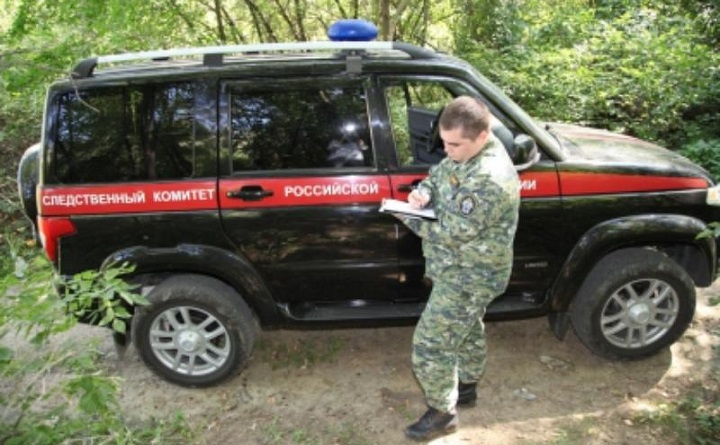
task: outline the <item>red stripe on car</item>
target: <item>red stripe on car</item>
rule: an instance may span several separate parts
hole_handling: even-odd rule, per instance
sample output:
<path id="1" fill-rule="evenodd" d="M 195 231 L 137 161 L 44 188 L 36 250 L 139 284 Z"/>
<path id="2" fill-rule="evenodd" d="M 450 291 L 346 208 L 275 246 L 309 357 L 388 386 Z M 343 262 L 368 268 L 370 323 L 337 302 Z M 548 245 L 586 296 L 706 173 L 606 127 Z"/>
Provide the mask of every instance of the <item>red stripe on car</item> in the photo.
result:
<path id="1" fill-rule="evenodd" d="M 202 180 L 204 181 L 188 181 L 168 183 L 142 183 L 119 185 L 57 186 L 43 187 L 39 195 L 40 214 L 44 216 L 133 213 L 168 211 L 209 210 L 217 208 L 216 181 Z"/>
<path id="2" fill-rule="evenodd" d="M 666 191 L 698 189 L 706 189 L 709 185 L 706 179 L 695 177 L 676 177 L 618 174 L 596 173 L 565 172 L 560 174 L 560 183 L 563 196 L 606 194 L 613 194 Z"/>
<path id="3" fill-rule="evenodd" d="M 56 216 L 212 210 L 219 208 L 230 209 L 325 205 L 379 204 L 383 198 L 405 199 L 408 189 L 422 179 L 423 175 L 361 175 L 328 177 L 250 178 L 221 180 L 218 193 L 215 181 L 206 180 L 165 183 L 140 183 L 120 185 L 60 186 L 43 187 L 40 194 L 40 214 L 44 216 Z M 708 188 L 708 183 L 704 178 L 582 173 L 561 173 L 559 177 L 553 172 L 522 172 L 520 176 L 522 198 L 549 198 L 563 196 L 632 193 Z"/>

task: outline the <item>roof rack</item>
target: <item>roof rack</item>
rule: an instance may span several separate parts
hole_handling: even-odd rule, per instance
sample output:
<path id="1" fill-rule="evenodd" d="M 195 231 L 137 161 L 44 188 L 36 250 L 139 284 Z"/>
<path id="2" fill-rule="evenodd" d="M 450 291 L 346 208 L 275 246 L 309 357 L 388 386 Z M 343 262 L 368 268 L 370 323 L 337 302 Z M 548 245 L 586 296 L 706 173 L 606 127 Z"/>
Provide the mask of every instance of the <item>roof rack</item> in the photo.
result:
<path id="1" fill-rule="evenodd" d="M 203 56 L 203 64 L 207 66 L 222 66 L 225 54 L 251 54 L 281 52 L 301 52 L 338 51 L 345 53 L 349 57 L 356 57 L 368 50 L 382 51 L 393 50 L 402 52 L 414 59 L 426 59 L 439 57 L 437 53 L 411 44 L 396 42 L 354 42 L 350 41 L 342 42 L 318 41 L 310 42 L 269 43 L 262 44 L 217 46 L 173 49 L 100 56 L 85 59 L 76 64 L 71 74 L 74 79 L 90 78 L 98 64 L 146 60 L 156 61 L 195 56 Z M 349 58 L 347 66 L 357 68 L 357 61 L 351 65 Z"/>

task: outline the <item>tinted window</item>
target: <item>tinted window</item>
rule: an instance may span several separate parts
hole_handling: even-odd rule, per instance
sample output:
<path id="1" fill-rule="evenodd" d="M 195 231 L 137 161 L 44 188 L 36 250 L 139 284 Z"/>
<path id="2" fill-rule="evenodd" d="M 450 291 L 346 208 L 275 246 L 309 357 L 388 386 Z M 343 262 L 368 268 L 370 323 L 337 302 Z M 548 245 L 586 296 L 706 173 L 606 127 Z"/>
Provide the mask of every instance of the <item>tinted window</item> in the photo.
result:
<path id="1" fill-rule="evenodd" d="M 50 173 L 57 181 L 67 183 L 111 182 L 175 179 L 212 175 L 215 169 L 215 153 L 212 141 L 213 113 L 203 86 L 187 83 L 108 88 L 67 93 L 58 98 L 56 131 L 49 161 Z"/>
<path id="2" fill-rule="evenodd" d="M 234 171 L 296 169 L 335 167 L 360 167 L 373 165 L 373 156 L 370 144 L 366 103 L 364 89 L 360 86 L 325 87 L 290 85 L 282 89 L 262 91 L 244 89 L 241 85 L 231 85 L 229 101 L 231 124 L 231 141 L 232 165 Z"/>

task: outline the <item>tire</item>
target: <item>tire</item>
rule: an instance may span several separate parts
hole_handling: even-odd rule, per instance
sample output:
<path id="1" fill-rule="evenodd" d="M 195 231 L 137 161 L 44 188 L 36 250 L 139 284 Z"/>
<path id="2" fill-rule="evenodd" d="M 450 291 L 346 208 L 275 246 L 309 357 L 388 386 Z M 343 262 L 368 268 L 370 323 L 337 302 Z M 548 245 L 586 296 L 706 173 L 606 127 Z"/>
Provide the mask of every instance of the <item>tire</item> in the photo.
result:
<path id="1" fill-rule="evenodd" d="M 611 253 L 598 262 L 583 283 L 571 307 L 571 319 L 575 333 L 584 345 L 597 355 L 614 359 L 635 359 L 653 355 L 674 342 L 684 333 L 694 315 L 696 298 L 694 283 L 683 268 L 662 253 L 648 249 L 633 248 L 621 250 Z"/>
<path id="2" fill-rule="evenodd" d="M 234 289 L 219 280 L 207 276 L 187 274 L 170 277 L 155 287 L 148 296 L 151 305 L 138 308 L 133 319 L 132 330 L 133 342 L 144 363 L 159 376 L 173 383 L 190 387 L 204 387 L 217 384 L 237 374 L 247 363 L 255 341 L 257 326 L 251 310 Z"/>

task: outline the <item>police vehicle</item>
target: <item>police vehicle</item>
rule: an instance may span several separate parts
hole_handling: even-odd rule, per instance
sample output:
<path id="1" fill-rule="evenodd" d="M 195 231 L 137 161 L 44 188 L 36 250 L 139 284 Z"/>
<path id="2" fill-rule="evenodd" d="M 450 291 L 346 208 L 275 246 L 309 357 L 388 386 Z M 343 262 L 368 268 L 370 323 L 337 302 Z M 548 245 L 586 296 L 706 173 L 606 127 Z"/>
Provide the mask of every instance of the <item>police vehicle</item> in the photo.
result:
<path id="1" fill-rule="evenodd" d="M 377 211 L 383 198 L 403 199 L 444 155 L 435 124 L 442 106 L 458 95 L 472 95 L 485 101 L 494 115 L 493 129 L 516 164 L 522 182 L 522 201 L 512 277 L 507 292 L 489 307 L 487 320 L 547 316 L 556 335 L 562 339 L 570 325 L 590 351 L 609 358 L 636 358 L 651 355 L 673 343 L 689 325 L 695 309 L 695 287 L 710 286 L 717 274 L 717 246 L 713 237 L 697 238 L 710 221 L 720 220 L 718 188 L 707 172 L 675 153 L 631 137 L 576 126 L 538 123 L 464 60 L 405 43 L 374 41 L 377 30 L 366 21 L 338 21 L 329 30 L 331 41 L 192 48 L 94 57 L 78 62 L 71 77 L 49 86 L 41 142 L 27 150 L 19 168 L 19 186 L 26 213 L 36 226 L 47 255 L 62 276 L 129 262 L 136 267 L 131 279 L 152 304 L 134 310 L 131 337 L 145 363 L 164 379 L 186 386 L 210 386 L 234 375 L 247 363 L 258 329 L 413 322 L 422 311 L 432 285 L 425 278 L 420 240 L 393 217 Z"/>

